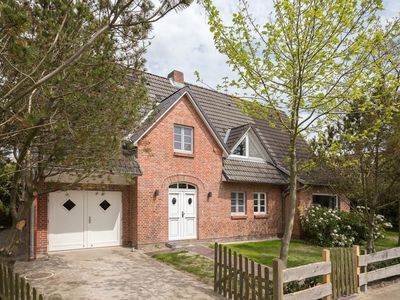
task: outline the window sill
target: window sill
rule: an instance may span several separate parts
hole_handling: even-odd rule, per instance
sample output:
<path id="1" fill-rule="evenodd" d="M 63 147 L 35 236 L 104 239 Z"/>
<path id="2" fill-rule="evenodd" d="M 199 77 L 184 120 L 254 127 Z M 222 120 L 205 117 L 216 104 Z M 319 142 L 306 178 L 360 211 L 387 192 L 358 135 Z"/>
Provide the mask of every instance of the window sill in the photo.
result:
<path id="1" fill-rule="evenodd" d="M 175 150 L 174 155 L 175 156 L 181 157 L 194 158 L 194 154 L 192 153 L 176 152 Z"/>
<path id="2" fill-rule="evenodd" d="M 240 220 L 247 219 L 247 215 L 231 215 L 231 219 L 234 220 Z"/>
<path id="3" fill-rule="evenodd" d="M 266 214 L 254 214 L 254 219 L 267 219 L 268 217 L 268 215 Z"/>

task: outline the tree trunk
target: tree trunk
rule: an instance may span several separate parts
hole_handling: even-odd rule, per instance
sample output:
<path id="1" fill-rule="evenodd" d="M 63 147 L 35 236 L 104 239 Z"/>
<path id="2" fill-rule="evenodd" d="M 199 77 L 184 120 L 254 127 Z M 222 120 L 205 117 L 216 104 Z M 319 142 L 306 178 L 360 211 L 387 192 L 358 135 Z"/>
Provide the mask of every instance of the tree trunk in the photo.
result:
<path id="1" fill-rule="evenodd" d="M 16 260 L 21 243 L 25 237 L 24 234 L 24 230 L 27 224 L 27 221 L 29 214 L 33 201 L 32 184 L 31 180 L 24 177 L 25 181 L 25 184 L 21 185 L 25 188 L 21 191 L 16 187 L 12 192 L 15 201 L 14 206 L 15 206 L 14 211 L 11 215 L 12 217 L 12 226 L 9 230 L 6 243 L 4 247 L 0 249 L 0 260 L 11 266 L 13 266 Z"/>
<path id="2" fill-rule="evenodd" d="M 400 201 L 398 201 L 398 218 L 397 216 L 398 220 L 398 246 L 400 246 Z"/>
<path id="3" fill-rule="evenodd" d="M 370 209 L 368 217 L 368 230 L 367 245 L 367 249 L 368 253 L 374 253 L 375 251 L 375 233 L 374 229 L 375 217 L 375 211 L 374 209 Z"/>
<path id="4" fill-rule="evenodd" d="M 9 230 L 7 241 L 5 247 L 0 249 L 0 261 L 12 267 L 14 264 L 18 255 L 19 247 L 23 238 L 23 233 L 26 226 L 26 219 L 21 219 L 17 220 L 13 220 L 12 226 Z"/>
<path id="5" fill-rule="evenodd" d="M 285 268 L 287 265 L 288 255 L 291 238 L 293 229 L 296 210 L 297 196 L 297 161 L 295 143 L 295 139 L 291 140 L 290 155 L 290 172 L 289 195 L 289 201 L 287 209 L 287 218 L 286 218 L 284 234 L 281 241 L 280 258 L 283 262 Z"/>

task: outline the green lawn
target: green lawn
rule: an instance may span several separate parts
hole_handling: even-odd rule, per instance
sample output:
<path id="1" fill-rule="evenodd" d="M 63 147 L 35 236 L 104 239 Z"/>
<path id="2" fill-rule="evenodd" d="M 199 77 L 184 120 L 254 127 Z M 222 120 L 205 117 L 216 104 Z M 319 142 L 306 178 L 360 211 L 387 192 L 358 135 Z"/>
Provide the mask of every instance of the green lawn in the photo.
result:
<path id="1" fill-rule="evenodd" d="M 279 257 L 280 245 L 280 240 L 274 240 L 272 241 L 253 242 L 233 244 L 226 245 L 231 249 L 245 256 L 254 260 L 254 261 L 265 265 L 272 266 L 272 259 Z M 322 260 L 322 247 L 315 246 L 305 243 L 307 242 L 293 240 L 290 244 L 288 267 L 294 267 L 320 261 Z"/>
<path id="2" fill-rule="evenodd" d="M 198 277 L 199 280 L 208 284 L 212 284 L 213 280 L 214 273 L 213 268 L 213 261 L 210 259 L 203 256 L 199 255 L 183 250 L 183 251 L 170 252 L 158 254 L 153 255 L 154 258 L 165 263 L 172 265 L 177 269 L 191 273 Z"/>
<path id="3" fill-rule="evenodd" d="M 202 281 L 209 284 L 213 283 L 213 260 L 187 251 L 176 251 L 153 255 L 153 257 L 161 261 L 172 265 L 176 268 L 194 274 Z M 238 243 L 232 244 L 227 244 L 228 247 L 240 254 L 254 260 L 254 261 L 265 265 L 272 266 L 272 260 L 279 256 L 280 244 L 280 240 L 270 240 L 270 241 Z M 290 244 L 288 267 L 294 267 L 320 261 L 322 260 L 322 253 L 323 247 L 315 246 L 302 241 L 293 240 Z M 377 251 L 390 248 L 397 247 L 397 232 L 387 232 L 384 238 L 378 239 L 376 242 Z"/>
<path id="4" fill-rule="evenodd" d="M 398 233 L 396 232 L 391 231 L 387 231 L 384 238 L 379 238 L 381 239 L 376 240 L 375 244 L 377 249 L 377 251 L 395 247 L 398 247 L 397 243 L 398 241 Z"/>

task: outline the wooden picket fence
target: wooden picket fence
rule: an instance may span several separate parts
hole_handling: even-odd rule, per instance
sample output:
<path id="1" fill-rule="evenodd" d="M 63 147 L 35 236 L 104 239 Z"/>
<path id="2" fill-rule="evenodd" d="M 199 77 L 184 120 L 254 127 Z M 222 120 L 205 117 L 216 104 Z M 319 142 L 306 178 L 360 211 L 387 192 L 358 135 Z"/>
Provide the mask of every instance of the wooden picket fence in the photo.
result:
<path id="1" fill-rule="evenodd" d="M 16 273 L 13 272 L 11 268 L 9 268 L 3 264 L 0 264 L 0 300 L 43 300 L 44 296 L 37 291 L 36 289 L 31 287 L 29 283 L 25 281 L 25 278 L 21 277 Z"/>
<path id="2" fill-rule="evenodd" d="M 348 296 L 357 293 L 358 289 L 358 285 L 357 270 L 358 268 L 357 261 L 359 253 L 359 248 L 360 247 L 356 246 L 352 248 L 334 248 L 330 249 L 330 254 L 332 266 L 332 293 L 333 299 L 337 299 L 344 296 Z"/>
<path id="3" fill-rule="evenodd" d="M 215 243 L 214 254 L 214 291 L 223 296 L 230 299 L 246 299 L 263 299 L 267 300 L 271 299 L 272 289 L 270 283 L 272 280 L 272 269 L 266 266 L 257 263 L 233 251 L 227 247 L 217 243 Z"/>
<path id="4" fill-rule="evenodd" d="M 279 259 L 275 259 L 273 262 L 273 276 L 274 280 L 273 287 L 273 300 L 313 300 L 322 299 L 326 300 L 331 299 L 332 290 L 331 277 L 331 272 L 330 251 L 325 249 L 322 253 L 322 257 L 323 261 L 296 267 L 283 269 L 283 262 Z M 284 294 L 284 284 L 295 281 L 301 281 L 311 277 L 316 277 L 318 276 L 322 276 L 322 283 L 312 287 L 295 292 Z"/>
<path id="5" fill-rule="evenodd" d="M 358 261 L 358 267 L 362 269 L 362 272 L 359 272 L 359 285 L 362 291 L 366 292 L 368 283 L 386 278 L 400 275 L 400 264 L 397 264 L 390 266 L 378 269 L 372 271 L 368 271 L 368 265 L 379 262 L 400 258 L 400 247 L 396 247 L 398 248 L 394 248 L 369 254 L 360 255 Z"/>

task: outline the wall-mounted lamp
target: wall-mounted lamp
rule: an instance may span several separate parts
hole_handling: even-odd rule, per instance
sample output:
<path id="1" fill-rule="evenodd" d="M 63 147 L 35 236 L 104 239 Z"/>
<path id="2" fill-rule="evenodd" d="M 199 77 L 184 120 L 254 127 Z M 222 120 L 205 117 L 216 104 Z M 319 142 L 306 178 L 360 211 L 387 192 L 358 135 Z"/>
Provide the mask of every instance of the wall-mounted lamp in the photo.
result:
<path id="1" fill-rule="evenodd" d="M 159 196 L 159 191 L 157 188 L 154 192 L 153 196 L 154 194 L 154 198 L 155 197 Z"/>
<path id="2" fill-rule="evenodd" d="M 212 192 L 208 192 L 207 197 L 208 199 L 212 197 Z"/>

